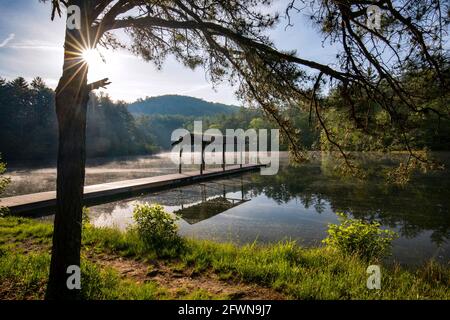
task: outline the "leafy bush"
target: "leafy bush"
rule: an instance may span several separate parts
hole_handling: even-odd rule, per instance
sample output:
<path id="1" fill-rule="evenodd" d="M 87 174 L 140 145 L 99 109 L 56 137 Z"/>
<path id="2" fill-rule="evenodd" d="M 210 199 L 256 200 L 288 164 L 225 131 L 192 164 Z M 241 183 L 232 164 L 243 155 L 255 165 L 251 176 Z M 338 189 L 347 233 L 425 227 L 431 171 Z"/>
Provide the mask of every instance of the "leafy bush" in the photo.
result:
<path id="1" fill-rule="evenodd" d="M 338 214 L 341 225 L 330 224 L 328 230 L 328 237 L 322 241 L 329 246 L 336 249 L 344 254 L 356 255 L 368 261 L 374 259 L 380 259 L 389 253 L 391 248 L 391 242 L 398 236 L 395 232 L 388 230 L 381 230 L 379 222 L 368 222 L 358 219 L 350 219 L 343 214 Z"/>
<path id="2" fill-rule="evenodd" d="M 165 249 L 177 250 L 182 247 L 182 240 L 177 233 L 178 229 L 176 222 L 179 218 L 164 211 L 163 207 L 159 205 L 151 205 L 147 203 L 135 205 L 133 216 L 136 223 L 136 230 L 146 249 L 154 250 L 158 253 L 162 254 L 167 250 Z"/>
<path id="3" fill-rule="evenodd" d="M 90 209 L 87 207 L 83 207 L 82 212 L 82 225 L 83 229 L 84 229 L 88 228 L 92 226 L 91 223 L 89 215 L 90 213 Z"/>
<path id="4" fill-rule="evenodd" d="M 2 162 L 1 161 L 1 154 L 0 157 L 0 194 L 2 193 L 10 182 L 10 179 L 8 178 L 3 177 L 3 175 L 6 170 L 6 164 Z M 0 206 L 0 217 L 5 215 L 8 213 L 8 209 Z"/>
<path id="5" fill-rule="evenodd" d="M 2 193 L 10 181 L 10 179 L 2 176 L 5 173 L 6 169 L 6 164 L 2 162 L 1 161 L 1 154 L 0 156 L 0 194 Z"/>

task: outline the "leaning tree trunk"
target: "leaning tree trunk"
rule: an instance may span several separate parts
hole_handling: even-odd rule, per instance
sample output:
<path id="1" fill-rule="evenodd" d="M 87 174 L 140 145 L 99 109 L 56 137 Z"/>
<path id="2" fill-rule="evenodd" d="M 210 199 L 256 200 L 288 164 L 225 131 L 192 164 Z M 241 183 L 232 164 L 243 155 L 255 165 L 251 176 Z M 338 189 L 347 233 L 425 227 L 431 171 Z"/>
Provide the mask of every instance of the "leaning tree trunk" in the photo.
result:
<path id="1" fill-rule="evenodd" d="M 56 110 L 59 129 L 59 139 L 57 169 L 57 204 L 54 225 L 53 244 L 49 280 L 45 299 L 78 299 L 82 297 L 79 289 L 69 290 L 66 283 L 69 276 L 67 272 L 68 267 L 74 265 L 80 267 L 80 258 L 82 223 L 82 203 L 85 174 L 85 155 L 86 117 L 89 92 L 87 88 L 87 66 L 82 59 L 82 49 L 79 44 L 84 43 L 81 30 L 67 30 L 66 33 L 63 74 L 56 90 Z"/>

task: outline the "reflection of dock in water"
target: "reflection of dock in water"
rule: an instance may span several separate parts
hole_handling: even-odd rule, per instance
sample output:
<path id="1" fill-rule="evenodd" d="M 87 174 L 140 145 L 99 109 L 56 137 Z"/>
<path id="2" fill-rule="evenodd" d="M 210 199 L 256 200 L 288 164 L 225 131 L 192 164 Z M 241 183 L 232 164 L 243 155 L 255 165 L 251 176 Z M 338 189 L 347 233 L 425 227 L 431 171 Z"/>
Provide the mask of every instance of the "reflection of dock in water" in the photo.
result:
<path id="1" fill-rule="evenodd" d="M 191 225 L 210 218 L 251 200 L 245 198 L 244 185 L 242 179 L 240 179 L 240 184 L 231 184 L 217 182 L 217 187 L 210 185 L 200 184 L 201 190 L 201 201 L 184 205 L 186 204 L 181 203 L 181 208 L 173 212 Z M 239 190 L 241 195 L 240 199 L 232 197 L 227 197 L 228 192 L 235 192 Z M 216 194 L 213 196 L 208 198 L 207 189 L 212 190 Z M 232 190 L 226 189 L 230 186 Z M 217 195 L 220 191 L 221 195 Z"/>
<path id="2" fill-rule="evenodd" d="M 210 218 L 214 216 L 224 212 L 250 200 L 243 199 L 225 198 L 222 196 L 214 198 L 186 207 L 182 205 L 182 208 L 173 212 L 184 220 L 191 225 Z"/>

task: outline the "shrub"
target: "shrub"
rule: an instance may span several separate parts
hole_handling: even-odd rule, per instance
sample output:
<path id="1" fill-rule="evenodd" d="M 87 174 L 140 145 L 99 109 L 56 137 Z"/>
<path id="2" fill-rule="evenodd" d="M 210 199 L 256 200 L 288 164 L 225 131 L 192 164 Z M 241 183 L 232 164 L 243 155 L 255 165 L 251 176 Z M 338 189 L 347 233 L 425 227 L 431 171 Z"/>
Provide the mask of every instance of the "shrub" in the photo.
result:
<path id="1" fill-rule="evenodd" d="M 92 226 L 91 223 L 89 215 L 90 213 L 90 209 L 87 207 L 83 207 L 82 210 L 82 225 L 83 229 L 84 229 L 88 228 Z"/>
<path id="2" fill-rule="evenodd" d="M 166 212 L 165 212 L 163 207 L 159 205 L 150 205 L 147 203 L 135 205 L 133 216 L 136 223 L 136 230 L 146 249 L 154 250 L 159 254 L 164 254 L 168 249 L 173 250 L 177 250 L 181 248 L 182 244 L 182 240 L 177 233 L 178 229 L 176 222 L 179 218 Z"/>
<path id="3" fill-rule="evenodd" d="M 2 193 L 9 183 L 10 181 L 10 179 L 6 177 L 3 177 L 3 175 L 6 171 L 6 164 L 2 162 L 1 161 L 1 154 L 0 156 L 0 194 Z"/>
<path id="4" fill-rule="evenodd" d="M 0 194 L 2 193 L 10 182 L 10 179 L 3 176 L 6 170 L 6 164 L 2 162 L 1 161 L 1 154 L 0 157 Z M 3 216 L 7 215 L 9 211 L 8 209 L 0 206 L 0 217 Z"/>
<path id="5" fill-rule="evenodd" d="M 328 230 L 328 237 L 322 241 L 329 246 L 336 249 L 344 254 L 356 255 L 366 260 L 379 259 L 391 252 L 391 242 L 398 236 L 395 232 L 388 230 L 381 230 L 379 222 L 368 222 L 358 219 L 350 219 L 343 214 L 339 214 L 340 225 L 330 224 Z"/>

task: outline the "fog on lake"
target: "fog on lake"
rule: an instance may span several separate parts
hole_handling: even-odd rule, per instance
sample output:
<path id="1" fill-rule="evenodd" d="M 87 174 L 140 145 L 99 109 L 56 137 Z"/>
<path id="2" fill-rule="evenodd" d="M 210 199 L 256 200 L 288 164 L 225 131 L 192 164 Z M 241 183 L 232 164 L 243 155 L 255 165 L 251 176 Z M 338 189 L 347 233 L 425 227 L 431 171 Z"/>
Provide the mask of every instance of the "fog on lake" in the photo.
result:
<path id="1" fill-rule="evenodd" d="M 182 216 L 179 222 L 181 235 L 191 237 L 234 242 L 240 244 L 257 241 L 264 243 L 292 239 L 305 246 L 321 245 L 321 241 L 325 238 L 328 223 L 337 223 L 336 212 L 344 212 L 361 219 L 380 221 L 383 227 L 399 232 L 400 238 L 394 241 L 392 261 L 414 265 L 433 258 L 444 263 L 450 261 L 450 213 L 450 178 L 448 170 L 415 175 L 407 186 L 388 185 L 382 180 L 371 179 L 366 181 L 341 178 L 332 173 L 328 157 L 321 157 L 309 163 L 298 166 L 289 164 L 286 154 L 282 154 L 280 172 L 274 176 L 262 176 L 258 171 L 155 193 L 138 195 L 134 197 L 97 205 L 90 208 L 92 222 L 97 226 L 112 226 L 124 229 L 133 223 L 132 215 L 133 207 L 138 202 L 161 203 L 168 211 Z M 152 156 L 114 159 L 99 159 L 89 162 L 86 171 L 86 185 L 173 173 L 177 171 L 177 166 L 171 162 L 168 152 Z M 56 171 L 54 167 L 30 167 L 9 166 L 7 175 L 13 180 L 3 196 L 8 196 L 55 190 Z M 439 154 L 445 164 L 450 162 L 448 154 Z M 48 216 L 40 219 L 51 219 L 51 211 Z M 185 170 L 197 168 L 193 164 Z M 378 161 L 389 161 L 381 157 Z"/>

